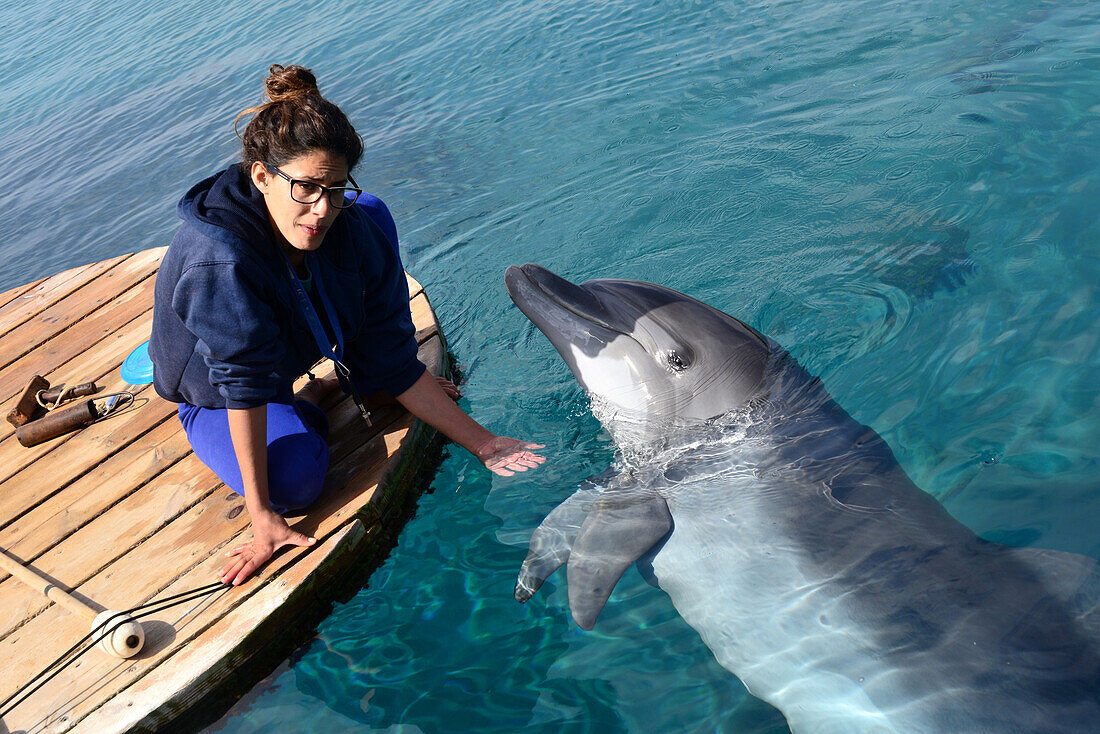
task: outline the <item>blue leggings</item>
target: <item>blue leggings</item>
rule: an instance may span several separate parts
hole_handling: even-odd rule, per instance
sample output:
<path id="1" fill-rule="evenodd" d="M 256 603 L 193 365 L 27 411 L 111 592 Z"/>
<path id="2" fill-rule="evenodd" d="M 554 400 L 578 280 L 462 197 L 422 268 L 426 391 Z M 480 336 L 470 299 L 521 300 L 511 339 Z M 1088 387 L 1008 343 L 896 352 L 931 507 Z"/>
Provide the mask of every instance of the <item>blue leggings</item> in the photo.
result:
<path id="1" fill-rule="evenodd" d="M 281 514 L 291 510 L 304 508 L 313 502 L 321 492 L 329 462 L 329 449 L 327 444 L 328 422 L 324 413 L 317 405 L 297 399 L 291 403 L 267 403 L 267 432 L 269 497 L 273 509 Z M 179 403 L 179 417 L 196 456 L 236 493 L 244 497 L 243 482 L 230 434 L 226 409 L 211 409 Z"/>

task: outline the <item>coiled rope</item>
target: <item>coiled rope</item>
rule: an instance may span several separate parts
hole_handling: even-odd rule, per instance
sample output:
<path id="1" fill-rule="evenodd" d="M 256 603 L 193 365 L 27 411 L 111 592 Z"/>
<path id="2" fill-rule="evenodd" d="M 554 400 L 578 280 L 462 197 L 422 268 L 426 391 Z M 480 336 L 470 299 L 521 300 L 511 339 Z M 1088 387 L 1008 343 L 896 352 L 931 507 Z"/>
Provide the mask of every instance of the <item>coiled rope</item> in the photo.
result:
<path id="1" fill-rule="evenodd" d="M 108 636 L 127 621 L 127 617 L 135 620 L 183 604 L 211 595 L 222 589 L 229 589 L 230 585 L 218 581 L 208 585 L 180 593 L 115 614 L 104 620 L 83 638 L 0 704 L 0 718 L 4 717 L 20 704 L 95 646 L 95 640 Z"/>

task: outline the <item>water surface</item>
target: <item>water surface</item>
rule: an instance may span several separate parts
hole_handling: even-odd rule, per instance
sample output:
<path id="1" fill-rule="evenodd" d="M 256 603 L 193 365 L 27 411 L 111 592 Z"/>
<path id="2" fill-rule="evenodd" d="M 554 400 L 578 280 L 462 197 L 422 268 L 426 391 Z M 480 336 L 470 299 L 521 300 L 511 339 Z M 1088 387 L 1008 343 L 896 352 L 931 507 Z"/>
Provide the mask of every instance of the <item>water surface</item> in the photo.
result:
<path id="1" fill-rule="evenodd" d="M 884 435 L 913 479 L 974 530 L 993 540 L 1100 555 L 1095 527 L 1100 511 L 1097 285 L 1100 281 L 1100 10 L 1094 3 L 1025 1 L 833 2 L 382 2 L 363 7 L 336 3 L 167 2 L 148 6 L 106 0 L 69 8 L 42 2 L 0 9 L 6 43 L 0 53 L 1 211 L 7 212 L 0 290 L 112 255 L 167 244 L 177 226 L 173 205 L 191 184 L 235 160 L 234 115 L 257 100 L 266 65 L 298 62 L 314 68 L 325 93 L 347 111 L 368 145 L 355 178 L 391 205 L 407 268 L 426 286 L 468 380 L 463 406 L 493 430 L 546 442 L 550 463 L 525 477 L 492 478 L 462 450 L 453 448 L 392 555 L 354 599 L 338 606 L 309 642 L 212 729 L 227 732 L 361 728 L 365 731 L 785 731 L 784 719 L 722 669 L 661 593 L 628 571 L 592 633 L 581 633 L 568 617 L 564 580 L 555 577 L 523 608 L 510 595 L 532 528 L 586 477 L 610 465 L 614 450 L 588 411 L 587 400 L 545 339 L 509 304 L 501 275 L 508 264 L 536 261 L 574 280 L 613 276 L 659 281 L 728 311 L 781 342 L 826 384 L 841 405 Z"/>

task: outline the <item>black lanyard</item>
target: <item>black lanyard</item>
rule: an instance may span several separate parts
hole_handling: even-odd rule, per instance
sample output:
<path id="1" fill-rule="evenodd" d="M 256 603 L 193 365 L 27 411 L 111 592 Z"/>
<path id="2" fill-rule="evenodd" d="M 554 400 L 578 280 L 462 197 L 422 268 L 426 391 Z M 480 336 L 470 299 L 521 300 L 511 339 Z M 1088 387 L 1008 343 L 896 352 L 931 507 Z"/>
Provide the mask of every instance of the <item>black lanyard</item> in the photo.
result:
<path id="1" fill-rule="evenodd" d="M 306 253 L 307 265 L 310 271 L 328 321 L 332 329 L 335 345 L 330 344 L 328 336 L 301 281 L 286 255 L 280 250 L 290 275 L 290 283 L 317 345 L 323 356 L 333 360 L 335 371 L 343 390 L 352 396 L 366 425 L 371 426 L 371 416 L 352 384 L 350 369 L 343 362 L 344 340 L 338 316 L 329 299 L 320 276 L 311 257 L 312 253 Z"/>

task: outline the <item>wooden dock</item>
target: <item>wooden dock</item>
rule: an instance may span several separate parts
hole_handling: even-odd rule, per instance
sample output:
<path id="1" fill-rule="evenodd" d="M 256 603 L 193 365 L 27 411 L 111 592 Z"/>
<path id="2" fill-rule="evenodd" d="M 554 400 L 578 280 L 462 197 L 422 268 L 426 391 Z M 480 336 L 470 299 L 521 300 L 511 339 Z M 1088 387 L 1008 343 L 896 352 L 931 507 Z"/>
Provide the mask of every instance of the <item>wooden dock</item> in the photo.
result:
<path id="1" fill-rule="evenodd" d="M 314 548 L 284 550 L 246 583 L 141 619 L 147 639 L 139 656 L 126 661 L 92 649 L 0 720 L 0 733 L 148 731 L 169 723 L 233 679 L 238 666 L 276 638 L 305 609 L 329 602 L 326 583 L 353 566 L 376 562 L 423 487 L 440 445 L 437 433 L 395 406 L 374 411 L 374 426 L 367 429 L 350 399 L 327 403 L 332 461 L 322 499 L 304 515 L 288 518 L 293 527 L 318 538 Z M 132 406 L 82 429 L 31 448 L 20 445 L 7 421 L 0 428 L 0 548 L 96 608 L 127 610 L 214 582 L 226 550 L 248 540 L 248 517 L 241 500 L 192 454 L 173 405 L 142 385 Z M 54 385 L 96 381 L 104 394 L 124 389 L 118 369 L 127 355 L 150 336 L 155 273 L 165 248 L 159 248 L 81 267 L 0 294 L 0 409 L 6 415 L 31 377 L 39 373 Z M 6 699 L 89 632 L 90 624 L 14 578 L 0 572 L 0 700 Z M 445 374 L 448 359 L 437 321 L 421 286 L 409 277 L 409 291 L 421 359 L 435 376 Z"/>

